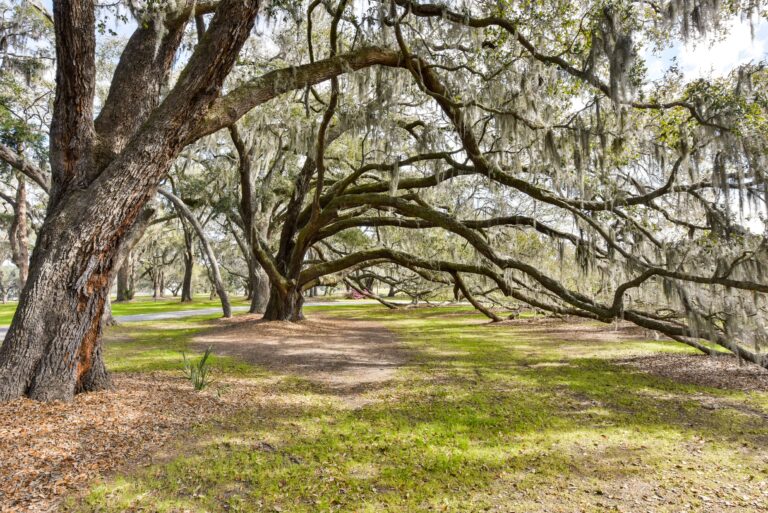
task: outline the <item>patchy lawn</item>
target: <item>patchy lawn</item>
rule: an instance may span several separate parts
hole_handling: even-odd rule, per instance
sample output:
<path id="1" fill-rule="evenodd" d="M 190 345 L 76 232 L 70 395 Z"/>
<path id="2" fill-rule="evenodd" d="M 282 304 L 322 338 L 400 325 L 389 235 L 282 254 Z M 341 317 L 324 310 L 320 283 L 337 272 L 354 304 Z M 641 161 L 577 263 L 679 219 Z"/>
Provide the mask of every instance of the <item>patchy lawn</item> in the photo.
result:
<path id="1" fill-rule="evenodd" d="M 632 367 L 627 360 L 673 354 L 696 366 L 700 360 L 686 348 L 670 342 L 632 339 L 633 335 L 578 324 L 579 330 L 594 331 L 594 336 L 540 328 L 537 322 L 517 321 L 492 326 L 462 309 L 431 309 L 390 312 L 376 307 L 325 309 L 324 314 L 383 324 L 400 336 L 403 346 L 395 378 L 353 392 L 360 400 L 352 402 L 331 383 L 302 377 L 300 370 L 286 366 L 250 373 L 235 366 L 241 384 L 252 388 L 237 415 L 200 427 L 175 455 L 158 463 L 111 475 L 84 496 L 69 499 L 67 511 L 491 511 L 655 511 L 764 511 L 768 506 L 768 393 L 762 390 L 743 391 L 681 381 L 656 373 L 648 366 Z M 143 365 L 137 346 L 134 356 L 122 356 L 123 365 Z M 758 382 L 765 377 L 756 372 L 752 378 Z M 283 354 L 292 348 L 278 345 Z M 174 344 L 188 339 L 182 334 Z"/>
<path id="2" fill-rule="evenodd" d="M 109 331 L 106 358 L 118 388 L 113 391 L 81 396 L 71 405 L 41 405 L 23 400 L 2 406 L 0 429 L 0 511 L 46 511 L 55 506 L 70 512 L 366 511 L 669 512 L 765 511 L 768 506 L 768 372 L 702 356 L 677 343 L 641 339 L 643 332 L 579 323 L 522 319 L 493 325 L 463 308 L 387 311 L 375 305 L 309 308 L 311 321 L 300 326 L 258 322 L 248 316 L 219 321 L 210 316 L 124 325 Z M 217 381 L 204 393 L 195 393 L 180 372 L 181 350 L 196 352 L 210 343 L 214 348 Z"/>

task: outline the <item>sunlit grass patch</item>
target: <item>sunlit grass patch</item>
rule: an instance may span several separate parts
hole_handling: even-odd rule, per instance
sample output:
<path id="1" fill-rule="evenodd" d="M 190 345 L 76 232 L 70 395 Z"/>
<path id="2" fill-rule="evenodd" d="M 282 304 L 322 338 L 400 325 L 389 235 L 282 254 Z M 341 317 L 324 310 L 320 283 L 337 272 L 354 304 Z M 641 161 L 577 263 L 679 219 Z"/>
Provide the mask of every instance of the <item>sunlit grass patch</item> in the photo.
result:
<path id="1" fill-rule="evenodd" d="M 761 414 L 768 413 L 768 394 L 711 389 L 659 377 L 614 364 L 617 357 L 678 349 L 677 345 L 660 341 L 600 339 L 582 353 L 576 343 L 527 332 L 523 324 L 490 325 L 466 308 L 389 310 L 359 305 L 323 309 L 323 313 L 383 322 L 400 336 L 410 355 L 397 378 L 376 393 L 376 400 L 352 410 L 333 391 L 297 376 L 276 377 L 262 371 L 244 375 L 264 391 L 255 405 L 248 405 L 223 428 L 217 424 L 201 429 L 194 445 L 171 460 L 112 479 L 91 491 L 84 502 L 71 504 L 71 509 L 87 511 L 122 511 L 130 506 L 153 511 L 283 511 L 300 512 L 331 511 L 698 511 L 728 510 L 728 503 L 742 511 L 759 511 L 765 504 L 768 428 Z M 203 319 L 190 322 L 130 328 L 131 341 L 115 343 L 106 356 L 112 367 L 142 368 L 142 352 L 158 356 L 184 348 L 188 338 L 210 322 Z M 718 409 L 710 409 L 706 401 L 718 401 Z M 171 365 L 160 357 L 158 366 Z"/>
<path id="2" fill-rule="evenodd" d="M 114 372 L 181 371 L 183 363 L 182 353 L 185 352 L 192 357 L 198 357 L 200 352 L 190 351 L 189 344 L 192 337 L 202 331 L 214 327 L 212 321 L 220 316 L 216 314 L 210 314 L 166 321 L 154 321 L 126 323 L 110 328 L 105 338 L 105 358 L 108 370 Z M 246 375 L 253 372 L 253 367 L 237 359 L 214 354 L 210 358 L 211 365 L 221 373 L 233 375 Z"/>

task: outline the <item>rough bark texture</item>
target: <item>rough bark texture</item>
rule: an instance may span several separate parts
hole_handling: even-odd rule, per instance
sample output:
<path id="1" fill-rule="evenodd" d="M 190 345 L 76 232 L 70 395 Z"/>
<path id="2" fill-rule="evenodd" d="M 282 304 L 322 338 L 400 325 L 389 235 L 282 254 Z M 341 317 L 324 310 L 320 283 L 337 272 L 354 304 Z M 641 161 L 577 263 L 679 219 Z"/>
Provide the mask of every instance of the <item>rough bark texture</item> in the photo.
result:
<path id="1" fill-rule="evenodd" d="M 95 87 L 95 21 L 93 1 L 56 0 L 53 5 L 57 46 L 56 93 L 50 139 L 52 183 L 47 217 L 39 232 L 30 267 L 30 273 L 11 326 L 0 351 L 0 401 L 25 395 L 37 400 L 70 400 L 75 393 L 102 388 L 108 385 L 100 347 L 103 312 L 113 270 L 124 239 L 199 120 L 219 94 L 223 83 L 252 27 L 258 1 L 223 0 L 202 43 L 196 49 L 174 88 L 155 109 L 143 111 L 138 104 L 156 105 L 159 92 L 150 90 L 135 69 L 126 70 L 142 60 L 126 49 L 112 84 L 117 99 L 129 93 L 140 95 L 134 102 L 124 104 L 122 114 L 130 118 L 121 131 L 101 134 L 97 149 L 93 116 L 93 98 Z M 151 71 L 165 77 L 167 70 L 156 63 Z M 105 131 L 111 130 L 112 123 L 98 124 Z M 160 55 L 162 62 L 170 64 L 171 57 Z M 165 37 L 179 36 L 171 29 Z M 175 53 L 176 46 L 172 45 L 167 54 Z"/>
<path id="2" fill-rule="evenodd" d="M 132 34 L 115 71 L 109 94 L 95 123 L 94 115 L 96 25 L 94 0 L 53 0 L 56 41 L 56 90 L 50 134 L 50 195 L 47 216 L 40 229 L 30 265 L 30 272 L 11 326 L 0 351 L 0 401 L 26 395 L 39 400 L 70 400 L 75 392 L 101 389 L 108 384 L 100 350 L 102 315 L 119 254 L 132 227 L 183 147 L 205 135 L 233 124 L 249 110 L 285 92 L 318 83 L 352 70 L 375 65 L 402 66 L 401 54 L 377 48 L 366 48 L 301 66 L 272 71 L 222 97 L 221 88 L 253 26 L 259 0 L 222 0 L 200 41 L 172 89 L 161 100 L 160 89 L 165 82 L 196 1 L 181 0 L 177 18 L 164 20 L 165 26 L 143 25 Z M 287 280 L 279 275 L 269 258 L 260 262 L 271 278 L 280 280 L 270 297 L 274 318 L 299 318 L 302 299 L 297 278 L 300 273 L 302 248 L 286 271 Z M 0 158 L 48 189 L 48 179 L 21 157 L 0 144 Z M 297 223 L 291 222 L 290 233 L 296 233 Z"/>
<path id="3" fill-rule="evenodd" d="M 303 307 L 304 299 L 300 291 L 293 289 L 289 290 L 288 293 L 284 293 L 277 288 L 273 286 L 270 296 L 263 318 L 264 320 L 275 321 L 291 321 L 296 322 L 304 319 L 302 308 Z"/>

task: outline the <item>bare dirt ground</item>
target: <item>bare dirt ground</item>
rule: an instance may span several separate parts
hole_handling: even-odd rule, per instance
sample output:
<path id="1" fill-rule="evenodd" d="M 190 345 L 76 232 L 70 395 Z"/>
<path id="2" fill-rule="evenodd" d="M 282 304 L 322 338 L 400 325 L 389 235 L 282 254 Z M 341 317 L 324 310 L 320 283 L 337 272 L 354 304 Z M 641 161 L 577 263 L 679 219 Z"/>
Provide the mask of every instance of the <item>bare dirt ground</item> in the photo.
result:
<path id="1" fill-rule="evenodd" d="M 379 324 L 368 321 L 331 318 L 313 313 L 312 319 L 298 323 L 261 321 L 257 315 L 237 317 L 223 323 L 219 327 L 196 337 L 192 345 L 196 349 L 201 350 L 211 345 L 215 354 L 235 357 L 266 368 L 275 373 L 297 375 L 329 388 L 352 404 L 361 405 L 360 393 L 394 378 L 396 371 L 407 359 L 406 351 L 398 342 L 395 335 Z"/>
<path id="2" fill-rule="evenodd" d="M 629 357 L 612 358 L 613 363 L 626 366 L 658 376 L 665 377 L 681 383 L 730 390 L 753 391 L 768 391 L 768 369 L 743 361 L 730 354 L 711 356 L 699 353 L 695 354 L 667 353 L 660 352 L 654 354 Z M 566 319 L 544 318 L 508 321 L 504 323 L 524 327 L 527 332 L 543 339 L 551 339 L 583 344 L 655 339 L 658 335 L 628 323 L 602 325 L 577 319 Z M 658 340 L 668 340 L 663 336 Z"/>

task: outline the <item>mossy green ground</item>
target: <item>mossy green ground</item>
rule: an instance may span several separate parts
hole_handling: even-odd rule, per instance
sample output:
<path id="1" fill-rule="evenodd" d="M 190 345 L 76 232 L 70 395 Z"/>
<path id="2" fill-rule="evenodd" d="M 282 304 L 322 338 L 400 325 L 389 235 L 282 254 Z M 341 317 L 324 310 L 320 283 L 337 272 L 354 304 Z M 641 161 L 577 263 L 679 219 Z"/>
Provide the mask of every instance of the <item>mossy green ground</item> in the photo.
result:
<path id="1" fill-rule="evenodd" d="M 268 372 L 231 359 L 218 358 L 219 373 L 262 385 L 265 396 L 234 417 L 196 428 L 171 459 L 97 483 L 84 499 L 71 499 L 67 510 L 101 512 L 136 511 L 180 512 L 451 511 L 567 512 L 584 511 L 764 511 L 768 504 L 768 393 L 727 391 L 682 384 L 615 365 L 612 358 L 663 351 L 689 351 L 671 342 L 580 342 L 557 340 L 526 332 L 525 325 L 492 326 L 463 309 L 427 309 L 390 312 L 376 306 L 323 308 L 328 314 L 377 320 L 397 333 L 411 355 L 394 380 L 366 392 L 364 406 L 355 409 L 332 391 L 294 375 L 277 379 Z M 192 335 L 210 324 L 206 317 L 128 325 L 113 330 L 106 355 L 112 371 L 178 370 L 180 353 Z"/>

